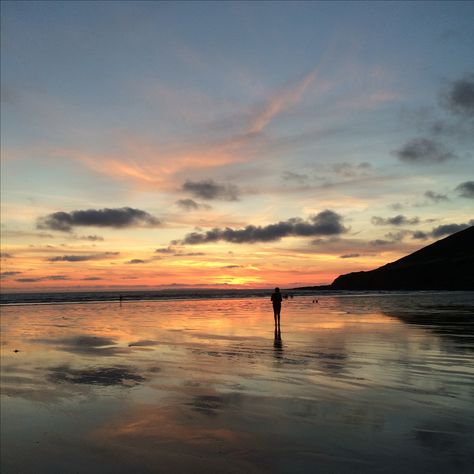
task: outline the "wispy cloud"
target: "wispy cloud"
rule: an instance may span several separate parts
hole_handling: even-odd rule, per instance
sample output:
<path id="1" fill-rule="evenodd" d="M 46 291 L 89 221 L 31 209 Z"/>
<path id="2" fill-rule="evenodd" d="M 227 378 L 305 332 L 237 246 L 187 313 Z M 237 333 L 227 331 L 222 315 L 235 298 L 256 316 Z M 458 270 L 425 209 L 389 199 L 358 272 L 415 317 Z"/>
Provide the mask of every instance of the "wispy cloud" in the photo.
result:
<path id="1" fill-rule="evenodd" d="M 16 279 L 17 282 L 22 283 L 33 283 L 45 281 L 58 281 L 67 280 L 71 279 L 68 276 L 64 275 L 48 275 L 50 276 L 34 277 L 30 277 L 20 278 Z"/>
<path id="2" fill-rule="evenodd" d="M 403 215 L 398 215 L 396 216 L 387 218 L 383 218 L 378 216 L 373 216 L 371 219 L 372 224 L 377 225 L 384 225 L 382 226 L 390 225 L 394 226 L 409 225 L 413 225 L 418 224 L 420 221 L 419 217 L 409 218 Z"/>
<path id="3" fill-rule="evenodd" d="M 150 189 L 173 191 L 177 181 L 199 170 L 211 169 L 229 164 L 246 162 L 262 156 L 267 145 L 267 139 L 263 133 L 271 121 L 298 103 L 314 81 L 316 73 L 311 71 L 298 81 L 290 83 L 267 97 L 261 105 L 251 105 L 220 132 L 221 137 L 215 138 L 212 130 L 204 131 L 199 135 L 204 139 L 196 140 L 182 139 L 173 143 L 158 143 L 144 137 L 129 135 L 125 137 L 117 136 L 114 153 L 99 153 L 82 149 L 59 149 L 54 152 L 57 157 L 68 157 L 78 160 L 88 167 L 100 173 L 118 179 L 137 183 Z"/>
<path id="4" fill-rule="evenodd" d="M 155 252 L 161 255 L 178 256 L 203 256 L 206 254 L 202 252 L 188 252 L 176 247 L 175 245 L 169 245 L 168 247 L 160 248 L 156 249 Z"/>
<path id="5" fill-rule="evenodd" d="M 189 212 L 189 211 L 193 211 L 201 209 L 205 209 L 208 210 L 212 207 L 206 204 L 199 203 L 192 199 L 187 198 L 185 199 L 179 199 L 175 204 L 182 209 Z"/>
<path id="6" fill-rule="evenodd" d="M 227 183 L 223 184 L 217 183 L 212 180 L 193 181 L 187 180 L 182 187 L 183 191 L 190 193 L 196 197 L 207 200 L 217 200 L 234 201 L 238 200 L 240 192 L 238 187 L 236 185 Z"/>
<path id="7" fill-rule="evenodd" d="M 98 260 L 107 259 L 116 256 L 120 254 L 119 252 L 105 252 L 101 253 L 80 255 L 66 255 L 51 257 L 46 260 L 52 262 L 78 262 L 94 260 Z"/>
<path id="8" fill-rule="evenodd" d="M 444 201 L 448 201 L 449 199 L 447 195 L 439 193 L 429 190 L 427 190 L 424 194 L 425 197 L 431 201 L 436 203 Z"/>
<path id="9" fill-rule="evenodd" d="M 474 219 L 473 219 L 466 223 L 456 224 L 458 223 L 443 224 L 435 227 L 430 231 L 426 231 L 418 230 L 416 231 L 405 229 L 395 232 L 390 232 L 384 235 L 385 239 L 376 239 L 369 242 L 370 245 L 377 246 L 384 246 L 400 242 L 409 236 L 415 240 L 438 239 L 466 229 L 474 224 Z"/>
<path id="10" fill-rule="evenodd" d="M 418 138 L 408 141 L 407 143 L 393 153 L 403 162 L 414 164 L 438 164 L 456 158 L 456 155 L 443 144 L 438 141 L 428 138 Z"/>
<path id="11" fill-rule="evenodd" d="M 23 273 L 19 271 L 5 271 L 0 273 L 0 279 L 3 279 L 18 275 L 19 274 Z"/>
<path id="12" fill-rule="evenodd" d="M 263 106 L 252 119 L 248 132 L 253 134 L 262 132 L 274 118 L 288 109 L 293 105 L 300 101 L 304 93 L 313 82 L 315 80 L 316 74 L 314 70 L 304 76 L 301 80 L 296 83 L 291 84 L 269 97 Z"/>

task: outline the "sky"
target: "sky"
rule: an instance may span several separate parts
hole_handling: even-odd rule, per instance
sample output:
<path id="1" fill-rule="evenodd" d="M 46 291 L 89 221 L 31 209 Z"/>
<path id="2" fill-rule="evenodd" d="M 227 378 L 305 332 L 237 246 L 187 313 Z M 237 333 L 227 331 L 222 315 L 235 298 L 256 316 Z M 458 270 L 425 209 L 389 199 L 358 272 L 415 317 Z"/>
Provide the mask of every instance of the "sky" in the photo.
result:
<path id="1" fill-rule="evenodd" d="M 1 162 L 2 291 L 187 288 L 191 287 L 242 288 L 291 287 L 329 283 L 340 274 L 376 268 L 474 224 L 474 54 L 474 2 L 466 2 L 24 2 L 1 2 L 1 83 L 2 87 Z"/>

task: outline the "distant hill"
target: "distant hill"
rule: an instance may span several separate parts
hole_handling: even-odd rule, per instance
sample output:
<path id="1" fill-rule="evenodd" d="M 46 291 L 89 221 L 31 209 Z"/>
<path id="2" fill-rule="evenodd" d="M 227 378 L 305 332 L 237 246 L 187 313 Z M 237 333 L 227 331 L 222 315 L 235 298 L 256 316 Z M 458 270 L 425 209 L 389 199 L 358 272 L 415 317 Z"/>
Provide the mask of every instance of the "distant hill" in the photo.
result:
<path id="1" fill-rule="evenodd" d="M 396 261 L 370 271 L 355 272 L 338 276 L 331 285 L 320 287 L 306 287 L 316 289 L 341 290 L 474 290 L 474 226 L 473 226 L 440 240 Z"/>

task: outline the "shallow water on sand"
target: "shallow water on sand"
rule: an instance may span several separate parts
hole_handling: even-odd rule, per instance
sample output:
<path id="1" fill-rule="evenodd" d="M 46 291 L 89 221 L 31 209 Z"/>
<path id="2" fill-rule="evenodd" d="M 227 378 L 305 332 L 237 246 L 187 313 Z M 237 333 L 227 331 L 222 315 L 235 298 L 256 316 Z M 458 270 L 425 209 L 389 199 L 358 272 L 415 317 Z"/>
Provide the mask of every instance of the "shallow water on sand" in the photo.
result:
<path id="1" fill-rule="evenodd" d="M 474 293 L 414 293 L 406 295 L 352 296 L 297 297 L 283 302 L 281 338 L 275 337 L 271 305 L 267 298 L 219 300 L 140 302 L 4 307 L 2 311 L 2 473 L 51 473 L 262 472 L 283 473 L 314 472 L 471 472 L 474 461 Z"/>

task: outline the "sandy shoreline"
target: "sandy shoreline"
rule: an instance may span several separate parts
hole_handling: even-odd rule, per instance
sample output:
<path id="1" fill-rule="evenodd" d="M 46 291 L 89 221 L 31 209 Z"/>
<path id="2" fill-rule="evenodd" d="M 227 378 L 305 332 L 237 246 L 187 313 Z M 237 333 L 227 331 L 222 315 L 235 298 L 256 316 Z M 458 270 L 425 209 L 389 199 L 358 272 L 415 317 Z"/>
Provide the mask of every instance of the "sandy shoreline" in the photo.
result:
<path id="1" fill-rule="evenodd" d="M 472 295 L 448 294 L 408 300 L 404 297 L 354 298 L 325 297 L 315 304 L 311 298 L 300 297 L 283 303 L 281 341 L 274 337 L 271 304 L 263 299 L 139 302 L 122 305 L 111 304 L 7 307 L 2 309 L 2 472 L 244 472 L 401 472 L 468 472 L 474 460 L 471 449 L 474 439 L 474 351 Z"/>

